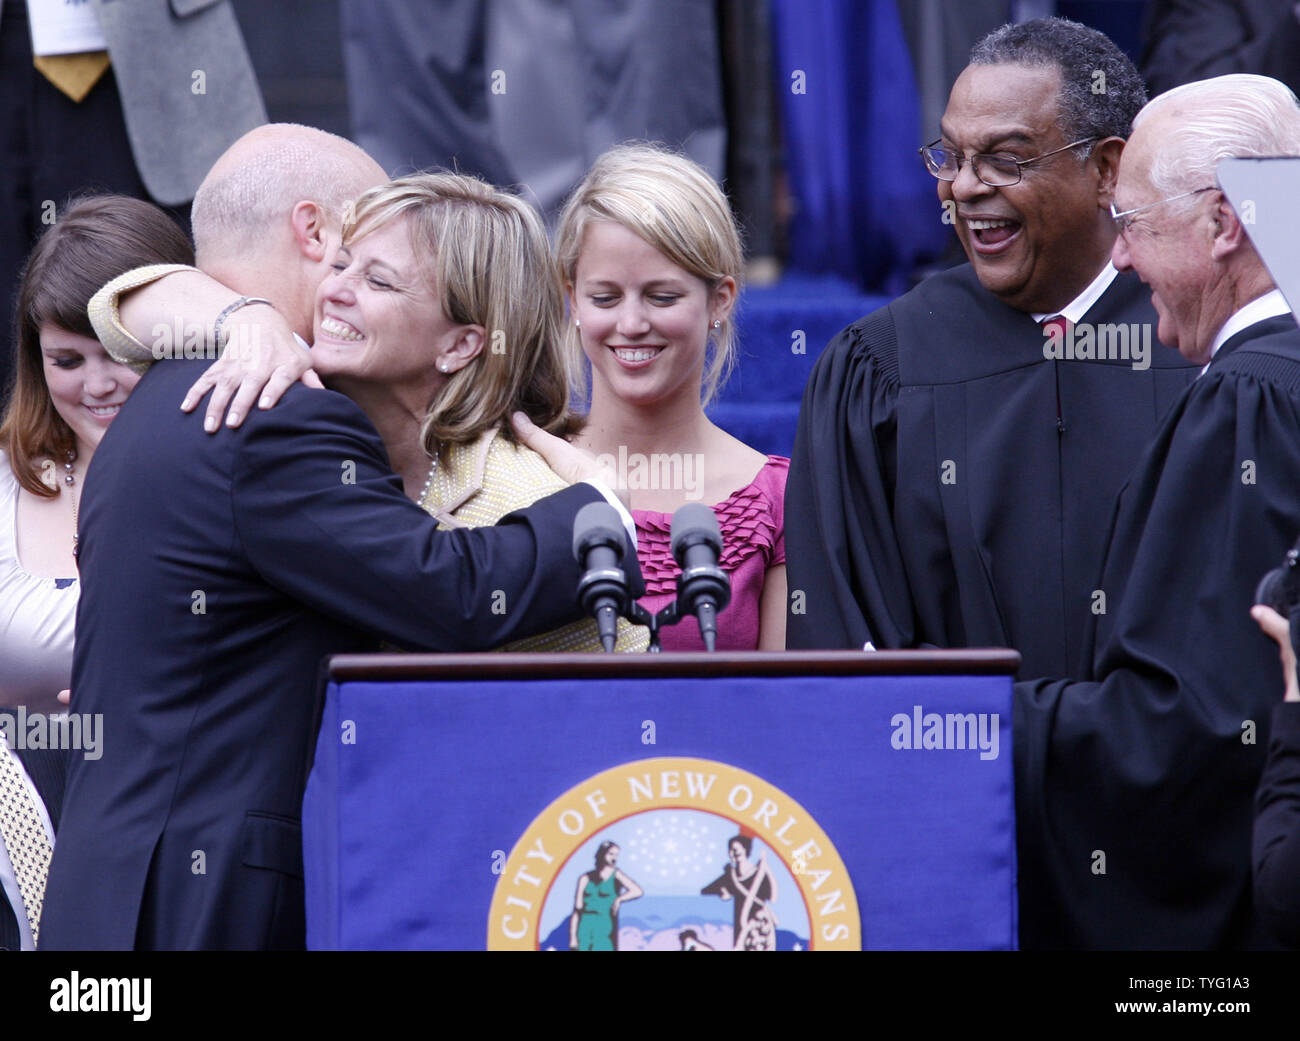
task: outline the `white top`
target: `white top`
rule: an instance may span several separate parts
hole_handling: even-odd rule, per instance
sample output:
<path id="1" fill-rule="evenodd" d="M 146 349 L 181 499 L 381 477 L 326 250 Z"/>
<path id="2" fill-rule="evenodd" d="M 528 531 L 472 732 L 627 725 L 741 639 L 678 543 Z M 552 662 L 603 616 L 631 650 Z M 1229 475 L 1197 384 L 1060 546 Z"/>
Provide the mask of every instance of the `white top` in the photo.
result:
<path id="1" fill-rule="evenodd" d="M 1280 290 L 1275 288 L 1243 306 L 1226 321 L 1213 341 L 1211 351 L 1211 360 L 1218 351 L 1231 337 L 1255 324 L 1270 318 L 1291 313 L 1291 309 Z"/>
<path id="2" fill-rule="evenodd" d="M 94 5 L 69 4 L 64 0 L 27 0 L 29 24 L 34 56 L 60 55 L 107 49 L 107 44 Z"/>
<path id="3" fill-rule="evenodd" d="M 1101 297 L 1119 273 L 1111 261 L 1107 260 L 1105 265 L 1094 280 L 1072 301 L 1059 311 L 1048 313 L 1031 313 L 1032 317 L 1041 324 L 1044 320 L 1059 316 L 1063 317 L 1073 325 L 1078 325 L 1088 311 Z"/>
<path id="4" fill-rule="evenodd" d="M 0 450 L 0 706 L 26 705 L 30 711 L 52 714 L 67 710 L 56 701 L 58 692 L 70 686 L 73 651 L 75 616 L 80 587 L 77 578 L 55 579 L 35 576 L 22 568 L 17 557 L 16 512 L 19 487 L 6 454 Z"/>

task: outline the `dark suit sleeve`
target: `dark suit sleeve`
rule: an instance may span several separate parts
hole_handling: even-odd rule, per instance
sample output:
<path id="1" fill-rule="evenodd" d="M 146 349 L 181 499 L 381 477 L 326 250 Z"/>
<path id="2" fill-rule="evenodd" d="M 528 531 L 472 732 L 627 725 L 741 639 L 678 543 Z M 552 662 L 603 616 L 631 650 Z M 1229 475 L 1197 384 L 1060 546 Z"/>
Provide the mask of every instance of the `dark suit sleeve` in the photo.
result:
<path id="1" fill-rule="evenodd" d="M 580 615 L 575 594 L 580 574 L 571 549 L 572 523 L 580 507 L 601 497 L 590 485 L 575 485 L 503 518 L 495 527 L 439 532 L 433 519 L 404 496 L 400 481 L 389 469 L 381 441 L 353 403 L 331 392 L 305 391 L 287 395 L 274 410 L 253 413 L 234 464 L 232 512 L 237 533 L 251 562 L 266 581 L 293 598 L 339 620 L 408 647 L 431 650 L 484 650 L 570 622 Z"/>
<path id="2" fill-rule="evenodd" d="M 1255 903 L 1261 918 L 1277 937 L 1293 947 L 1300 948 L 1300 703 L 1282 703 L 1274 707 L 1267 765 L 1262 776 L 1257 797 L 1253 844 Z"/>
<path id="3" fill-rule="evenodd" d="M 1295 91 L 1300 85 L 1300 21 L 1293 12 L 1294 0 L 1156 0 L 1150 6 L 1144 33 L 1143 73 L 1153 96 L 1184 83 L 1231 73 L 1255 73 L 1279 79 Z"/>
<path id="4" fill-rule="evenodd" d="M 893 321 L 884 309 L 844 330 L 831 342 L 816 363 L 803 398 L 785 498 L 786 541 L 790 610 L 787 626 L 787 646 L 792 649 L 860 649 L 869 639 L 879 648 L 909 647 L 913 638 L 913 606 L 894 531 L 893 506 L 898 381 Z"/>
<path id="5" fill-rule="evenodd" d="M 1276 649 L 1249 617 L 1255 585 L 1293 543 L 1300 518 L 1294 483 L 1300 470 L 1300 364 L 1265 357 L 1252 371 L 1210 372 L 1198 380 L 1174 410 L 1121 495 L 1100 588 L 1108 597 L 1097 617 L 1097 651 L 1088 681 L 1038 680 L 1016 684 L 1014 718 L 1017 811 L 1020 843 L 1022 941 L 1028 946 L 1194 947 L 1242 943 L 1243 914 L 1249 910 L 1250 801 L 1258 778 L 1268 716 L 1276 695 Z"/>

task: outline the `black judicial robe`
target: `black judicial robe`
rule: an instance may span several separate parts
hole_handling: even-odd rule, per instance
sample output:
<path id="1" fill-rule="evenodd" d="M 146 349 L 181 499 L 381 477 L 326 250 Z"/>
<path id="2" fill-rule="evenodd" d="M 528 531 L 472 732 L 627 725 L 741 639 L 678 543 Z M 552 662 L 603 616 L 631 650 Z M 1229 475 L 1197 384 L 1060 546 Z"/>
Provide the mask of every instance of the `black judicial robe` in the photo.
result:
<path id="1" fill-rule="evenodd" d="M 1197 373 L 1176 353 L 1158 343 L 1148 289 L 1133 275 L 1120 272 L 1083 321 L 1123 325 L 1150 341 L 1150 368 L 1138 371 L 1129 361 L 1047 360 L 1043 330 L 1030 315 L 1010 308 L 982 288 L 969 264 L 936 276 L 843 331 L 820 356 L 805 392 L 786 496 L 787 569 L 792 593 L 787 642 L 790 648 L 860 648 L 869 639 L 877 648 L 1011 646 L 1024 657 L 1020 676 L 1071 675 L 1082 665 L 1082 648 L 1115 497 L 1166 412 Z"/>
<path id="2" fill-rule="evenodd" d="M 1084 681 L 1040 680 L 1017 684 L 1014 717 L 1022 945 L 1145 948 L 1227 947 L 1269 942 L 1250 922 L 1252 797 L 1264 763 L 1270 709 L 1282 698 L 1276 648 L 1248 615 L 1258 578 L 1281 562 L 1300 530 L 1300 332 L 1290 315 L 1258 323 L 1229 340 L 1174 408 L 1119 497 L 1100 585 L 1107 595 L 1107 612 L 1094 618 Z"/>

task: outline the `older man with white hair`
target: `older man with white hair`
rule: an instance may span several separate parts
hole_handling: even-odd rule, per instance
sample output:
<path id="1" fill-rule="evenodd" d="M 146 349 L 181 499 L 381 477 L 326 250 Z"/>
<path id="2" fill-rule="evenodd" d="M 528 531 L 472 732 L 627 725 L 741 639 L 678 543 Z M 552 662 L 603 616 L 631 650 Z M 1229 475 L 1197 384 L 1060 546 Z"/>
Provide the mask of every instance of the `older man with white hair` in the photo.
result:
<path id="1" fill-rule="evenodd" d="M 1248 616 L 1255 584 L 1293 542 L 1300 524 L 1300 330 L 1217 182 L 1215 167 L 1224 157 L 1300 156 L 1300 105 L 1285 85 L 1261 76 L 1233 75 L 1186 85 L 1152 100 L 1139 114 L 1119 169 L 1114 216 L 1120 232 L 1112 254 L 1117 269 L 1133 269 L 1152 289 L 1161 340 L 1206 368 L 1169 415 L 1120 496 L 1091 620 L 1090 657 L 1081 681 L 1041 680 L 1017 684 L 1015 721 L 1023 938 L 1025 946 L 1209 948 L 1271 944 L 1252 917 L 1250 878 L 1251 798 L 1261 769 L 1274 681 L 1274 652 Z"/>

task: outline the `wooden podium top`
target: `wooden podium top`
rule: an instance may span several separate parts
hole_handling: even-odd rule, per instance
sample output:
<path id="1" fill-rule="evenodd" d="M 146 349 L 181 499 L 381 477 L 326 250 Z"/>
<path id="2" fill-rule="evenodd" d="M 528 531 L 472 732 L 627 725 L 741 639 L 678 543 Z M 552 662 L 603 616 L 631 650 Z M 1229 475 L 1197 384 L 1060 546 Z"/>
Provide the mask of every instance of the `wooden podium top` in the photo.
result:
<path id="1" fill-rule="evenodd" d="M 645 678 L 725 675 L 736 676 L 843 675 L 1014 675 L 1022 659 L 1017 651 L 1000 648 L 950 650 L 733 652 L 727 653 L 585 654 L 494 653 L 472 654 L 357 654 L 332 656 L 327 663 L 327 678 L 334 681 L 460 679 L 563 678 L 612 676 Z"/>

